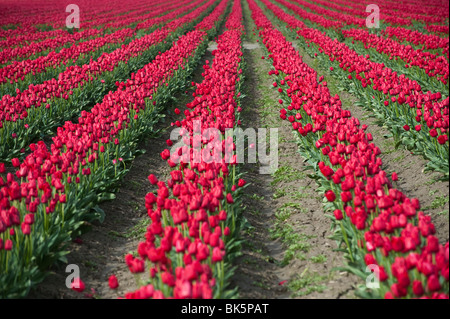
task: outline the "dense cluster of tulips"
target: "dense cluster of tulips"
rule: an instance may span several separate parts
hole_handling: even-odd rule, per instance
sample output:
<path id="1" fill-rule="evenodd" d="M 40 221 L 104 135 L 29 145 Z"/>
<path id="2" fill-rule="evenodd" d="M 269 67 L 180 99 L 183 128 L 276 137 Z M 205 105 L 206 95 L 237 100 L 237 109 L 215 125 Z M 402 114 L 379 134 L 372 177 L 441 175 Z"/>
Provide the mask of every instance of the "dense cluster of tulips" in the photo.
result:
<path id="1" fill-rule="evenodd" d="M 0 69 L 0 83 L 8 83 L 12 84 L 19 80 L 24 81 L 26 75 L 29 74 L 35 75 L 46 71 L 46 68 L 55 69 L 62 64 L 66 65 L 70 61 L 76 62 L 81 55 L 86 54 L 90 55 L 99 48 L 109 44 L 124 42 L 125 39 L 133 35 L 133 30 L 129 29 L 123 29 L 107 35 L 89 40 L 89 37 L 81 36 L 80 38 L 87 41 L 80 42 L 66 48 L 62 48 L 59 52 L 52 51 L 45 55 L 32 60 L 15 61 L 11 64 L 7 65 Z M 2 94 L 13 94 L 16 92 L 7 92 L 2 88 Z M 100 35 L 99 31 L 94 29 L 97 35 Z M 33 82 L 36 83 L 36 81 L 33 77 Z M 48 40 L 53 42 L 53 39 Z M 81 34 L 85 32 L 80 32 Z"/>
<path id="2" fill-rule="evenodd" d="M 146 206 L 151 222 L 145 235 L 145 241 L 139 243 L 137 250 L 139 256 L 127 255 L 125 260 L 131 272 L 137 275 L 141 286 L 136 291 L 125 293 L 125 298 L 192 298 L 196 299 L 225 298 L 231 297 L 233 292 L 227 292 L 227 280 L 232 274 L 227 264 L 232 250 L 236 248 L 236 241 L 231 239 L 238 230 L 235 204 L 237 188 L 243 187 L 246 183 L 241 179 L 237 182 L 236 162 L 226 163 L 223 154 L 215 154 L 205 146 L 215 140 L 221 144 L 227 128 L 232 128 L 238 125 L 237 115 L 240 110 L 239 101 L 239 92 L 242 57 L 241 44 L 241 36 L 243 32 L 241 4 L 239 0 L 235 0 L 232 11 L 225 25 L 227 30 L 219 36 L 212 64 L 208 63 L 204 64 L 204 81 L 196 85 L 193 101 L 187 104 L 188 109 L 184 112 L 185 118 L 173 124 L 184 130 L 185 145 L 170 152 L 168 148 L 161 155 L 172 168 L 168 182 L 160 181 L 152 174 L 148 180 L 157 187 L 157 192 L 148 193 L 145 199 Z M 215 128 L 220 130 L 223 136 L 207 138 L 202 133 L 209 128 Z M 197 149 L 209 154 L 216 161 L 208 161 L 203 154 L 195 161 Z M 232 153 L 234 140 L 223 140 L 225 146 Z M 187 148 L 186 156 L 179 156 L 185 148 Z M 168 145 L 172 146 L 172 141 L 168 139 Z"/>
<path id="3" fill-rule="evenodd" d="M 110 90 L 114 88 L 116 82 L 125 80 L 130 74 L 143 66 L 159 52 L 170 47 L 171 41 L 191 27 L 194 20 L 199 18 L 199 13 L 207 9 L 215 0 L 210 0 L 205 4 L 203 0 L 199 0 L 160 17 L 155 18 L 160 22 L 165 21 L 167 24 L 153 31 L 122 46 L 110 53 L 103 53 L 96 61 L 92 60 L 87 64 L 70 66 L 56 77 L 41 84 L 31 85 L 21 93 L 18 89 L 16 96 L 4 95 L 0 101 L 0 136 L 2 140 L 0 147 L 0 160 L 7 160 L 20 155 L 28 144 L 35 138 L 71 119 L 87 106 L 97 103 Z M 186 14 L 186 10 L 192 10 L 197 5 L 197 9 Z"/>
<path id="4" fill-rule="evenodd" d="M 352 37 L 356 40 L 363 41 L 366 46 L 374 47 L 379 51 L 404 60 L 410 65 L 415 65 L 426 70 L 426 74 L 436 77 L 445 84 L 448 82 L 448 38 L 442 38 L 436 35 L 422 33 L 418 31 L 406 28 L 388 26 L 380 31 L 382 35 L 388 35 L 392 40 L 383 38 L 382 36 L 369 32 L 365 27 L 367 15 L 365 12 L 365 6 L 361 5 L 358 9 L 351 8 L 326 1 L 317 1 L 313 4 L 309 2 L 301 0 L 295 0 L 296 4 L 283 0 L 276 1 L 298 15 L 308 23 L 312 22 L 327 29 L 332 28 L 342 29 L 342 34 L 346 37 Z M 399 21 L 398 15 L 390 16 L 383 7 L 382 11 L 381 19 L 394 25 L 411 25 L 410 21 Z M 420 49 L 414 49 L 409 44 L 400 45 L 404 40 L 416 45 L 421 44 L 428 50 L 442 49 L 442 55 L 446 55 L 447 59 L 434 52 L 424 52 Z M 442 19 L 437 19 L 440 21 L 446 17 L 448 20 L 448 13 L 443 13 Z M 350 30 L 344 27 L 350 25 Z M 307 8 L 309 11 L 302 9 Z"/>
<path id="5" fill-rule="evenodd" d="M 395 139 L 416 154 L 422 154 L 428 161 L 427 169 L 436 170 L 442 173 L 448 178 L 449 162 L 449 97 L 443 92 L 433 93 L 429 91 L 425 93 L 417 82 L 386 67 L 384 63 L 373 62 L 368 54 L 360 55 L 346 44 L 339 41 L 316 29 L 309 27 L 268 0 L 261 0 L 276 17 L 295 30 L 298 36 L 303 40 L 298 42 L 309 53 L 313 56 L 319 57 L 344 84 L 354 83 L 354 86 L 347 85 L 348 91 L 357 95 L 363 101 L 362 105 L 382 118 L 393 134 Z M 276 0 L 280 3 L 284 0 Z"/>
<path id="6" fill-rule="evenodd" d="M 338 226 L 337 233 L 347 247 L 351 268 L 365 279 L 368 275 L 364 272 L 366 265 L 377 265 L 379 271 L 374 274 L 380 280 L 380 288 L 372 290 L 372 295 L 387 298 L 417 297 L 430 298 L 448 298 L 449 282 L 449 243 L 441 245 L 435 235 L 435 228 L 429 217 L 420 211 L 420 204 L 418 200 L 407 196 L 392 186 L 397 177 L 395 173 L 390 179 L 381 167 L 380 149 L 373 143 L 371 134 L 365 132 L 366 127 L 347 110 L 342 109 L 339 95 L 332 96 L 322 76 L 318 79 L 317 72 L 304 63 L 299 54 L 281 32 L 275 29 L 254 0 L 249 0 L 250 8 L 261 38 L 273 63 L 273 69 L 269 73 L 276 76 L 278 86 L 287 106 L 280 108 L 280 117 L 291 123 L 292 127 L 298 133 L 299 151 L 315 168 L 321 186 L 318 190 L 323 192 L 328 203 L 326 207 L 333 211 L 335 221 Z"/>
<path id="7" fill-rule="evenodd" d="M 60 29 L 67 33 L 66 29 L 66 18 L 70 14 L 66 12 L 66 7 L 73 3 L 69 1 L 38 1 L 30 3 L 16 3 L 12 6 L 7 5 L 3 5 L 0 14 L 0 27 L 5 27 L 0 29 L 0 38 L 17 37 L 34 34 L 43 33 L 42 36 L 38 36 L 37 39 L 42 39 L 53 36 L 51 32 Z M 75 4 L 81 9 L 80 22 L 80 29 L 84 30 L 101 27 L 107 24 L 119 22 L 113 20 L 121 20 L 125 21 L 139 15 L 143 18 L 153 4 L 157 5 L 166 3 L 172 1 L 166 1 L 156 0 L 149 4 L 147 1 L 139 0 L 118 0 L 102 1 L 80 0 Z M 49 30 L 50 33 L 43 32 L 43 30 Z"/>
<path id="8" fill-rule="evenodd" d="M 426 28 L 427 31 L 429 32 L 433 32 L 439 35 L 443 35 L 448 37 L 449 33 L 449 26 L 447 25 L 428 25 Z"/>
<path id="9" fill-rule="evenodd" d="M 103 212 L 97 205 L 100 201 L 114 197 L 110 192 L 127 170 L 123 163 L 132 159 L 139 139 L 153 130 L 153 126 L 161 117 L 161 110 L 175 91 L 186 85 L 186 80 L 205 51 L 209 40 L 215 33 L 221 17 L 217 14 L 225 10 L 225 3 L 215 7 L 216 2 L 211 1 L 193 11 L 193 21 L 201 21 L 198 28 L 179 38 L 170 49 L 158 55 L 150 62 L 124 82 L 117 83 L 117 89 L 105 95 L 101 103 L 96 104 L 90 111 L 82 111 L 77 123 L 67 122 L 58 129 L 49 148 L 42 141 L 29 146 L 31 153 L 22 161 L 14 157 L 12 161 L 16 173 L 5 173 L 5 164 L 0 164 L 0 297 L 15 297 L 25 295 L 34 284 L 42 279 L 50 263 L 64 257 L 65 249 L 70 237 L 83 221 L 102 218 Z M 211 16 L 215 19 L 204 17 L 215 8 L 219 8 Z M 204 21 L 209 21 L 207 30 Z"/>
<path id="10" fill-rule="evenodd" d="M 385 38 L 371 33 L 367 30 L 363 29 L 354 28 L 347 30 L 343 30 L 342 33 L 346 38 L 351 38 L 355 41 L 359 41 L 363 43 L 365 49 L 371 48 L 375 48 L 377 52 L 385 54 L 392 60 L 394 58 L 398 58 L 404 61 L 409 67 L 416 66 L 419 68 L 424 70 L 429 77 L 434 77 L 446 85 L 449 77 L 449 67 L 448 58 L 420 50 L 416 50 L 410 45 L 403 45 L 389 38 Z M 447 40 L 447 49 L 448 47 L 448 38 Z"/>
<path id="11" fill-rule="evenodd" d="M 376 3 L 380 10 L 380 19 L 383 21 L 392 25 L 398 25 L 411 26 L 413 21 L 423 23 L 427 25 L 431 23 L 437 23 L 444 24 L 449 17 L 448 10 L 448 5 L 440 1 L 435 1 L 426 5 L 410 3 L 403 3 L 399 4 L 391 1 L 378 1 Z M 319 13 L 323 7 L 331 8 L 338 12 L 345 12 L 350 14 L 345 15 L 341 18 L 345 20 L 352 16 L 361 17 L 365 19 L 367 17 L 366 8 L 371 2 L 367 1 L 363 3 L 360 1 L 353 1 L 343 0 L 331 1 L 329 0 L 315 1 L 316 4 L 320 4 L 322 6 L 310 6 L 303 1 L 293 0 L 314 11 Z M 333 14 L 331 9 L 323 13 L 340 21 L 340 16 Z"/>
<path id="12" fill-rule="evenodd" d="M 324 18 L 323 22 L 319 24 L 327 28 L 333 25 L 329 23 L 333 23 L 341 28 L 345 25 L 353 25 L 361 27 L 365 26 L 365 18 L 357 17 L 343 13 L 342 11 L 339 12 L 325 8 L 321 6 L 305 1 L 300 0 L 293 1 L 299 5 L 294 5 L 291 3 L 284 1 L 282 2 L 292 10 L 293 9 L 300 14 L 306 19 L 310 20 L 311 17 L 315 17 L 319 16 Z M 304 13 L 307 12 L 301 8 L 306 8 L 312 11 L 308 14 Z"/>
<path id="13" fill-rule="evenodd" d="M 148 26 L 148 22 L 162 13 L 173 10 L 183 4 L 183 2 L 173 0 L 169 1 L 159 0 L 150 3 L 146 2 L 140 4 L 140 8 L 133 10 L 127 10 L 127 14 L 121 14 L 119 19 L 117 19 L 117 15 L 112 13 L 109 14 L 100 19 L 96 18 L 92 19 L 89 24 L 81 25 L 84 29 L 93 27 L 91 24 L 101 25 L 103 29 L 107 30 L 121 28 L 125 26 L 132 26 L 136 25 L 137 30 L 141 28 L 139 24 L 147 23 L 146 29 Z M 194 2 L 193 0 L 187 2 Z"/>
<path id="14" fill-rule="evenodd" d="M 47 39 L 40 42 L 35 42 L 28 45 L 14 48 L 7 48 L 0 51 L 0 65 L 6 63 L 11 60 L 20 60 L 34 55 L 40 52 L 65 46 L 66 45 L 75 43 L 80 41 L 80 40 L 92 38 L 101 35 L 101 31 L 96 29 L 91 29 L 78 32 L 72 34 L 68 33 L 61 37 Z"/>
<path id="15" fill-rule="evenodd" d="M 332 2 L 325 0 L 319 0 L 314 2 L 316 4 L 320 5 L 320 6 L 325 8 L 329 8 L 335 11 L 342 12 L 340 13 L 348 14 L 355 17 L 366 18 L 366 16 L 365 9 L 363 12 L 361 9 L 362 6 L 358 6 L 357 8 L 350 6 L 349 5 L 346 1 L 338 1 Z M 312 10 L 317 12 L 316 9 L 320 7 L 318 6 L 309 6 L 308 8 Z M 304 2 L 296 2 L 304 6 Z"/>
<path id="16" fill-rule="evenodd" d="M 84 41 L 75 43 L 68 47 L 64 47 L 58 51 L 50 51 L 46 55 L 31 59 L 19 61 L 15 60 L 12 64 L 7 65 L 0 69 L 0 84 L 3 83 L 0 88 L 0 94 L 7 94 L 14 95 L 17 88 L 22 91 L 31 83 L 35 84 L 43 82 L 52 78 L 58 78 L 58 74 L 61 73 L 69 66 L 76 63 L 80 57 L 85 57 L 77 65 L 89 64 L 90 59 L 95 60 L 100 54 L 109 52 L 120 47 L 120 44 L 128 44 L 136 35 L 139 30 L 147 32 L 148 26 L 156 27 L 168 19 L 160 16 L 184 5 L 191 1 L 180 1 L 154 10 L 149 14 L 146 15 L 145 24 L 142 23 L 133 28 L 120 28 L 116 30 L 109 25 L 100 30 L 94 29 L 78 32 L 73 35 L 69 34 L 70 37 L 76 36 Z M 135 16 L 134 20 L 129 20 L 124 24 L 123 20 L 120 20 L 120 25 L 130 25 L 139 21 L 143 18 Z M 40 73 L 46 72 L 45 76 L 37 77 Z M 87 33 L 89 32 L 96 36 L 92 39 L 88 38 L 93 36 Z M 56 39 L 49 39 L 44 41 L 52 42 Z M 25 81 L 25 76 L 29 74 L 28 81 Z M 19 81 L 21 81 L 20 85 L 15 84 Z M 4 85 L 8 83 L 12 85 Z"/>
<path id="17" fill-rule="evenodd" d="M 441 54 L 445 56 L 449 59 L 449 37 L 445 38 L 432 34 L 425 34 L 418 31 L 405 28 L 397 27 L 387 27 L 381 31 L 382 35 L 399 41 L 400 43 L 407 42 L 416 46 L 422 46 L 422 50 L 442 50 Z"/>
<path id="18" fill-rule="evenodd" d="M 316 1 L 313 3 L 302 0 L 294 0 L 290 2 L 276 0 L 280 3 L 300 16 L 303 20 L 313 22 L 325 28 L 337 28 L 341 29 L 349 25 L 355 28 L 350 30 L 359 30 L 358 28 L 365 27 L 367 15 L 366 10 L 366 4 L 354 3 L 352 4 L 347 1 L 336 1 L 331 2 L 326 0 Z M 380 8 L 380 19 L 386 23 L 395 26 L 408 26 L 412 25 L 412 20 L 421 22 L 426 24 L 428 31 L 432 31 L 433 26 L 428 23 L 444 23 L 449 17 L 447 10 L 441 8 L 441 5 L 437 6 L 437 15 L 432 8 L 429 15 L 422 10 L 423 7 L 409 6 L 408 14 L 404 15 L 405 7 L 399 11 L 391 11 L 393 5 L 391 2 L 382 4 L 384 3 L 376 3 Z M 387 26 L 391 33 L 393 29 L 400 30 L 403 34 L 402 39 L 406 33 L 411 42 L 417 43 L 417 41 L 428 43 L 428 47 L 434 47 L 433 43 L 447 41 L 447 46 L 443 48 L 448 60 L 448 38 L 441 38 L 435 35 L 424 34 L 420 32 L 405 28 L 394 28 Z M 444 33 L 446 27 L 448 36 L 448 26 L 444 26 L 438 25 L 436 29 L 441 27 L 441 32 Z M 417 35 L 421 39 L 412 38 L 411 34 Z M 295 6 L 292 2 L 296 2 Z"/>
<path id="19" fill-rule="evenodd" d="M 332 20 L 326 18 L 319 14 L 316 14 L 306 10 L 299 6 L 287 1 L 281 0 L 282 1 L 277 1 L 286 7 L 287 8 L 294 11 L 297 14 L 303 19 L 307 20 L 322 26 L 325 28 L 331 28 L 340 29 L 343 25 L 344 24 L 340 21 Z M 312 4 L 308 4 L 309 7 Z"/>
<path id="20" fill-rule="evenodd" d="M 12 48 L 42 41 L 47 40 L 45 39 L 64 37 L 69 33 L 65 30 L 60 29 L 56 29 L 56 30 L 36 32 L 27 34 L 16 34 L 5 38 L 0 41 L 0 49 Z"/>
<path id="21" fill-rule="evenodd" d="M 432 74 L 439 73 L 445 78 L 446 69 L 449 69 L 444 65 L 448 64 L 448 38 L 442 38 L 435 35 L 426 34 L 413 30 L 405 28 L 389 26 L 381 30 L 382 36 L 386 35 L 391 38 L 395 36 L 395 40 L 401 42 L 408 41 L 412 44 L 424 44 L 427 50 L 431 50 L 439 48 L 443 49 L 442 54 L 447 56 L 447 61 L 437 54 L 432 54 L 425 52 L 420 49 L 410 52 L 411 48 L 406 44 L 402 46 L 374 34 L 370 34 L 364 29 L 357 28 L 345 29 L 343 31 L 344 36 L 356 36 L 359 41 L 364 41 L 365 43 L 377 48 L 377 50 L 387 50 L 390 52 L 386 52 L 408 60 L 407 63 L 413 62 L 411 65 L 418 65 L 426 68 L 432 71 L 432 67 L 426 65 L 431 58 L 432 62 L 431 65 L 439 70 Z M 303 19 L 308 20 L 326 28 L 330 26 L 326 23 L 320 23 L 310 19 L 311 16 L 305 15 L 303 10 L 299 7 L 285 1 L 277 1 L 297 14 Z M 328 15 L 334 19 L 341 20 L 345 18 L 338 19 L 340 16 Z M 412 56 L 411 58 L 404 52 L 409 52 Z M 323 8 L 321 6 L 319 12 L 322 12 Z M 445 85 L 448 82 L 442 79 Z M 448 13 L 445 13 L 444 16 L 448 17 Z M 359 23 L 352 23 L 356 26 Z M 443 63 L 443 67 L 439 65 Z M 296 1 L 302 4 L 302 2 Z M 366 39 L 365 37 L 371 38 Z"/>
<path id="22" fill-rule="evenodd" d="M 120 296 L 129 299 L 191 298 L 195 299 L 234 298 L 237 291 L 229 286 L 234 269 L 231 262 L 239 254 L 243 222 L 240 201 L 247 183 L 241 177 L 236 150 L 236 136 L 228 136 L 227 129 L 239 128 L 244 64 L 242 46 L 244 33 L 242 0 L 76 0 L 82 10 L 79 30 L 68 30 L 66 6 L 72 1 L 36 1 L 5 6 L 0 11 L 0 298 L 25 297 L 48 273 L 49 267 L 59 261 L 65 262 L 69 243 L 83 232 L 84 224 L 106 218 L 99 204 L 115 197 L 114 193 L 138 151 L 138 143 L 155 129 L 170 101 L 189 85 L 189 79 L 213 38 L 217 43 L 212 62 L 204 62 L 201 83 L 190 82 L 195 91 L 184 112 L 177 108 L 173 110 L 180 118 L 171 124 L 180 134 L 179 142 L 169 139 L 161 157 L 170 167 L 170 176 L 164 181 L 156 172 L 147 177 L 154 190 L 144 197 L 150 225 L 134 253 L 127 254 L 124 261 L 130 272 L 136 276 L 137 288 Z M 361 104 L 385 122 L 398 142 L 430 160 L 426 168 L 442 172 L 448 180 L 449 161 L 448 30 L 448 5 L 439 0 L 428 0 L 428 7 L 418 1 L 397 4 L 391 0 L 379 0 L 382 30 L 366 30 L 367 3 L 356 0 L 245 0 L 248 4 L 272 68 L 269 74 L 275 77 L 273 85 L 279 92 L 280 118 L 290 123 L 298 138 L 299 151 L 312 166 L 335 230 L 335 237 L 347 252 L 347 270 L 367 279 L 366 266 L 373 268 L 381 288 L 360 290 L 362 296 L 392 298 L 449 298 L 449 243 L 440 244 L 431 218 L 423 213 L 418 199 L 410 198 L 395 187 L 396 172 L 390 176 L 383 170 L 380 150 L 359 120 L 342 107 L 339 95 L 332 96 L 323 77 L 305 63 L 283 32 L 295 37 L 306 52 L 321 61 L 342 87 L 359 98 Z M 81 278 L 75 278 L 72 289 L 82 292 L 86 287 Z M 118 288 L 120 279 L 112 274 L 108 286 Z M 268 18 L 283 21 L 282 30 L 277 30 Z M 224 25 L 224 32 L 215 38 Z"/>

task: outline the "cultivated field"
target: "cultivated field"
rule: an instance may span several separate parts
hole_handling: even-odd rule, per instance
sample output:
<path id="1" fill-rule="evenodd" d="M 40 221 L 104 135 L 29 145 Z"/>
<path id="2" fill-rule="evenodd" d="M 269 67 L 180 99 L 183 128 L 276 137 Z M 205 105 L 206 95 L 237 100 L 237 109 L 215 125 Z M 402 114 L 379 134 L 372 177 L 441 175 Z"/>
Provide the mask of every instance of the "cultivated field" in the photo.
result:
<path id="1" fill-rule="evenodd" d="M 369 1 L 345 0 L 130 0 L 24 1 L 0 0 L 0 298 L 202 299 L 369 298 L 449 298 L 449 2 L 439 0 L 378 0 L 375 7 Z"/>

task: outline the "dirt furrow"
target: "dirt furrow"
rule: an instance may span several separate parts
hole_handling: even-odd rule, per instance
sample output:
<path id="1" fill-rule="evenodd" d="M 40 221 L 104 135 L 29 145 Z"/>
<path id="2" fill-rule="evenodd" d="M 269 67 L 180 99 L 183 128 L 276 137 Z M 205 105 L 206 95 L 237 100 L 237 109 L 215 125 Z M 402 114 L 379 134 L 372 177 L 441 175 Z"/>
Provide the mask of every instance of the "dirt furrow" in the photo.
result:
<path id="1" fill-rule="evenodd" d="M 317 185 L 307 176 L 306 165 L 297 150 L 295 138 L 289 125 L 279 119 L 278 97 L 268 73 L 271 65 L 262 57 L 265 52 L 257 40 L 247 4 L 244 3 L 244 16 L 247 35 L 244 47 L 244 59 L 246 63 L 244 90 L 246 97 L 243 104 L 242 124 L 243 128 L 278 128 L 279 154 L 278 170 L 270 175 L 259 174 L 259 165 L 247 164 L 242 168 L 246 173 L 245 179 L 252 184 L 246 190 L 244 215 L 249 222 L 249 226 L 243 235 L 247 242 L 242 249 L 243 254 L 238 260 L 238 267 L 234 280 L 239 289 L 241 298 L 353 298 L 354 287 L 359 283 L 359 279 L 345 272 L 337 272 L 332 268 L 343 266 L 344 261 L 341 253 L 333 251 L 338 245 L 328 237 L 332 235 L 329 219 L 324 215 L 322 204 L 322 196 L 315 191 Z"/>

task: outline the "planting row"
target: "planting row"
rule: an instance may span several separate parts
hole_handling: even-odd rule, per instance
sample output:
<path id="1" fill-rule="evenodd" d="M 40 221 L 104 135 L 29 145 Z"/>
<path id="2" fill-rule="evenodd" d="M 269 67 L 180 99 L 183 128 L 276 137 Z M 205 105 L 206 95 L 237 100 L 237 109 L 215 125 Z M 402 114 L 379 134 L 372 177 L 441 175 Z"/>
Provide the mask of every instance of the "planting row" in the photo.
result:
<path id="1" fill-rule="evenodd" d="M 417 67 L 424 70 L 426 75 L 431 78 L 435 78 L 444 84 L 447 84 L 449 76 L 449 66 L 448 61 L 445 57 L 414 49 L 409 45 L 402 45 L 391 39 L 382 37 L 375 34 L 370 34 L 366 29 L 351 29 L 347 30 L 342 31 L 343 36 L 363 43 L 365 49 L 371 48 L 375 48 L 377 52 L 385 54 L 391 61 L 394 57 L 399 58 L 408 64 L 404 67 L 418 66 Z M 426 77 L 425 76 L 425 82 L 432 80 Z"/>
<path id="2" fill-rule="evenodd" d="M 377 4 L 379 6 L 382 20 L 393 25 L 400 25 L 411 26 L 415 21 L 415 23 L 419 22 L 427 25 L 431 23 L 439 23 L 444 24 L 449 17 L 448 10 L 448 4 L 442 1 L 437 1 L 434 3 L 427 2 L 426 4 L 403 3 L 399 4 L 393 1 L 378 1 Z M 355 1 L 337 0 L 332 2 L 328 0 L 316 1 L 320 4 L 334 9 L 341 12 L 343 11 L 366 18 L 367 16 L 366 7 L 370 2 L 362 3 L 359 1 Z M 336 2 L 339 6 L 334 5 Z"/>
<path id="3" fill-rule="evenodd" d="M 442 50 L 441 54 L 447 57 L 447 61 L 449 58 L 449 38 L 442 38 L 432 34 L 425 34 L 414 30 L 403 28 L 398 27 L 396 28 L 392 27 L 388 27 L 381 31 L 383 36 L 395 39 L 399 41 L 399 43 L 408 42 L 416 46 L 423 45 L 422 50 Z"/>
<path id="4" fill-rule="evenodd" d="M 49 30 L 56 29 L 66 29 L 66 19 L 70 13 L 66 12 L 66 7 L 71 2 L 62 3 L 58 1 L 37 1 L 32 3 L 14 3 L 14 5 L 4 5 L 0 14 L 1 15 L 0 26 L 4 26 L 0 30 L 0 38 L 23 36 Z M 142 1 L 124 1 L 114 0 L 106 2 L 100 1 L 93 2 L 91 1 L 79 0 L 76 5 L 80 8 L 80 28 L 85 30 L 98 27 L 114 19 L 124 17 L 143 6 L 148 8 L 148 2 Z"/>
<path id="5" fill-rule="evenodd" d="M 100 30 L 94 29 L 86 30 L 80 32 L 76 32 L 72 34 L 68 33 L 63 36 L 55 38 L 48 39 L 37 43 L 32 43 L 28 45 L 21 47 L 12 48 L 10 47 L 1 51 L 0 52 L 0 66 L 12 60 L 21 60 L 29 57 L 43 51 L 46 53 L 45 51 L 50 49 L 54 49 L 75 43 L 77 43 L 81 40 L 88 39 L 100 36 L 102 34 Z"/>
<path id="6" fill-rule="evenodd" d="M 138 256 L 126 255 L 125 261 L 131 272 L 137 276 L 140 287 L 136 290 L 125 294 L 126 299 L 149 298 L 182 298 L 192 299 L 229 298 L 234 296 L 237 291 L 228 289 L 228 280 L 233 274 L 230 264 L 233 255 L 238 252 L 239 242 L 237 238 L 240 227 L 240 221 L 237 210 L 236 195 L 245 184 L 243 180 L 238 180 L 236 161 L 232 161 L 233 153 L 233 137 L 225 137 L 225 129 L 237 127 L 238 121 L 242 64 L 241 37 L 243 33 L 241 4 L 239 0 L 234 0 L 232 11 L 225 25 L 227 30 L 219 37 L 212 64 L 204 64 L 204 81 L 196 85 L 193 102 L 187 104 L 188 110 L 184 111 L 185 118 L 173 124 L 180 127 L 184 146 L 174 145 L 172 149 L 163 151 L 161 155 L 173 169 L 167 182 L 159 181 L 153 174 L 149 176 L 149 181 L 158 187 L 157 192 L 147 194 L 145 201 L 151 222 L 145 235 L 145 241 L 139 243 L 137 250 Z M 217 134 L 206 135 L 212 129 L 217 129 Z M 172 141 L 168 139 L 168 145 L 172 146 Z M 220 150 L 214 148 L 220 144 Z"/>
<path id="7" fill-rule="evenodd" d="M 329 10 L 308 2 L 297 0 L 295 6 L 292 2 L 282 1 L 283 5 L 292 10 L 302 18 L 318 24 L 327 29 L 332 27 L 346 30 L 347 31 L 364 31 L 359 28 L 365 28 L 367 15 L 365 8 L 360 10 L 354 10 L 354 13 L 359 12 L 361 18 L 357 18 L 343 14 L 343 10 L 335 11 Z M 441 38 L 435 35 L 424 34 L 417 31 L 400 27 L 391 27 L 389 26 L 381 30 L 382 34 L 388 33 L 392 37 L 395 33 L 401 41 L 407 40 L 416 43 L 426 44 L 427 49 L 434 48 L 442 48 L 444 56 L 446 53 L 448 61 L 448 38 Z M 320 3 L 329 7 L 333 5 L 324 1 L 315 2 Z M 302 9 L 302 6 L 312 11 L 312 13 Z M 354 28 L 347 30 L 347 24 Z M 382 39 L 378 39 L 378 42 L 388 40 Z M 383 49 L 386 45 L 382 45 Z M 375 36 L 373 33 L 371 36 Z"/>
<path id="8" fill-rule="evenodd" d="M 80 30 L 76 29 L 78 32 L 71 33 L 65 30 L 60 29 L 40 32 L 17 36 L 12 36 L 0 42 L 0 49 L 5 48 L 0 53 L 3 63 L 12 60 L 17 61 L 26 58 L 32 58 L 38 56 L 46 55 L 49 49 L 53 48 L 56 50 L 66 47 L 72 43 L 77 44 L 79 40 L 82 40 L 88 37 L 80 35 L 89 31 L 95 35 L 100 36 L 104 33 L 110 33 L 118 29 L 126 27 L 133 27 L 139 22 L 145 21 L 175 8 L 174 4 L 174 0 L 163 3 L 159 0 L 153 2 L 149 5 L 146 5 L 144 9 L 135 12 L 131 15 L 123 16 L 118 21 L 116 16 L 109 17 L 109 20 L 104 21 L 100 26 Z M 143 13 L 144 10 L 149 12 Z M 43 52 L 40 54 L 36 53 Z"/>

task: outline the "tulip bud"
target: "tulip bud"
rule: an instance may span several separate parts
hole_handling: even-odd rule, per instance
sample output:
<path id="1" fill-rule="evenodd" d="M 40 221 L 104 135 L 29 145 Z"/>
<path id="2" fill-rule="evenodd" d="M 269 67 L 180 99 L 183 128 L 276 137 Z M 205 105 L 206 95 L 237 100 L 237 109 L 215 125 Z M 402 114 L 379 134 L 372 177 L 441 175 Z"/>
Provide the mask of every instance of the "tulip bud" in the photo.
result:
<path id="1" fill-rule="evenodd" d="M 397 181 L 398 180 L 398 176 L 396 172 L 393 172 L 392 175 L 392 181 Z"/>
<path id="2" fill-rule="evenodd" d="M 73 282 L 72 281 L 71 289 L 78 292 L 83 292 L 85 289 L 85 285 L 83 281 L 79 278 L 75 278 Z"/>
<path id="3" fill-rule="evenodd" d="M 343 214 L 341 210 L 337 209 L 334 211 L 334 215 L 337 221 L 338 220 L 342 220 L 343 218 Z"/>
<path id="4" fill-rule="evenodd" d="M 329 202 L 333 202 L 336 198 L 336 197 L 335 193 L 331 190 L 328 190 L 325 194 L 325 196 Z"/>
<path id="5" fill-rule="evenodd" d="M 419 297 L 423 295 L 424 293 L 424 289 L 421 281 L 417 280 L 414 280 L 413 283 L 412 288 L 415 295 Z"/>
<path id="6" fill-rule="evenodd" d="M 117 277 L 115 275 L 111 275 L 109 278 L 108 282 L 109 286 L 111 289 L 115 289 L 118 288 L 119 284 L 118 283 Z"/>

